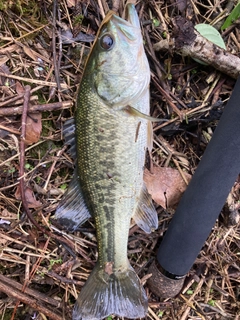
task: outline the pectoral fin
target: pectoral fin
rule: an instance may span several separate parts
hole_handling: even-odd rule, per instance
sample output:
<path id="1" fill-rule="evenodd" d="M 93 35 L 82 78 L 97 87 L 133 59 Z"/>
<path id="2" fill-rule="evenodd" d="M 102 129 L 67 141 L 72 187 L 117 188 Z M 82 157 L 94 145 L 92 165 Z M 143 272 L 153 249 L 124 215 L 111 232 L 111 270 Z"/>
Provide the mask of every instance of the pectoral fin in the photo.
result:
<path id="1" fill-rule="evenodd" d="M 152 122 L 150 121 L 148 121 L 147 128 L 147 147 L 150 154 L 153 148 L 153 129 Z"/>
<path id="2" fill-rule="evenodd" d="M 134 108 L 134 107 L 128 105 L 121 109 L 123 110 L 129 114 L 130 115 L 135 116 L 133 117 L 138 117 L 143 119 L 148 120 L 152 122 L 159 122 L 164 121 L 168 121 L 170 120 L 161 119 L 153 117 L 152 117 L 141 112 Z"/>
<path id="3" fill-rule="evenodd" d="M 53 218 L 56 222 L 56 224 L 61 226 L 69 231 L 73 231 L 77 229 L 77 227 L 90 218 L 90 214 L 85 203 L 82 192 L 79 182 L 77 178 L 77 173 L 75 169 L 74 176 L 60 202 Z"/>
<path id="4" fill-rule="evenodd" d="M 144 184 L 141 192 L 139 202 L 137 207 L 133 216 L 133 218 L 138 226 L 144 231 L 147 233 L 151 233 L 154 230 L 158 228 L 158 218 L 156 210 L 152 202 L 152 200 L 151 196 L 148 192 L 146 187 L 145 184 Z"/>

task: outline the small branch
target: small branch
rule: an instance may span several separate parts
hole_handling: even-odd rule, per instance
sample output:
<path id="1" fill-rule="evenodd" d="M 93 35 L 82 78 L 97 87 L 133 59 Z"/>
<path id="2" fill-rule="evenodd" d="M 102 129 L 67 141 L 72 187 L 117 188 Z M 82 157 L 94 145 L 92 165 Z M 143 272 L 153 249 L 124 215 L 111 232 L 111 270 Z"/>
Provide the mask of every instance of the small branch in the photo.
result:
<path id="1" fill-rule="evenodd" d="M 28 207 L 27 201 L 25 195 L 24 171 L 25 157 L 25 143 L 26 127 L 26 123 L 28 108 L 28 106 L 30 98 L 30 91 L 31 89 L 29 85 L 25 86 L 24 100 L 22 112 L 22 118 L 21 122 L 22 128 L 21 127 L 20 146 L 20 157 L 19 174 L 19 178 L 20 190 L 23 207 L 26 212 L 29 219 L 37 229 L 41 230 L 41 228 L 37 223 L 33 217 Z"/>
<path id="2" fill-rule="evenodd" d="M 234 55 L 219 47 L 210 41 L 203 37 L 195 30 L 193 25 L 191 21 L 189 21 L 182 17 L 178 17 L 173 20 L 174 28 L 173 39 L 171 39 L 171 43 L 167 43 L 165 39 L 154 45 L 154 49 L 157 51 L 163 49 L 169 49 L 174 51 L 184 56 L 189 56 L 196 59 L 200 60 L 212 66 L 218 70 L 224 73 L 233 78 L 237 79 L 240 74 L 240 58 Z"/>
<path id="3" fill-rule="evenodd" d="M 39 293 L 31 289 L 30 291 L 32 296 L 34 292 L 34 298 L 29 295 L 18 290 L 19 285 L 14 282 L 13 280 L 9 281 L 9 278 L 0 275 L 0 291 L 15 299 L 19 300 L 28 305 L 32 308 L 39 311 L 47 316 L 51 319 L 56 320 L 61 320 L 62 316 L 57 311 L 55 306 L 53 311 L 49 308 L 54 308 L 52 307 L 46 308 L 46 299 L 44 299 L 44 301 Z M 48 301 L 52 301 L 54 299 L 52 299 Z M 43 303 L 42 302 L 41 300 L 43 300 Z"/>
<path id="4" fill-rule="evenodd" d="M 58 92 L 58 94 L 61 90 L 60 78 L 59 73 L 60 61 L 58 56 L 57 58 L 56 45 L 56 34 L 57 30 L 56 23 L 56 16 L 58 8 L 58 2 L 59 1 L 55 0 L 53 2 L 53 30 L 52 41 L 53 53 L 54 71 L 55 79 L 57 84 Z"/>
<path id="5" fill-rule="evenodd" d="M 0 72 L 0 76 L 7 77 L 5 78 L 15 79 L 24 82 L 32 83 L 37 84 L 43 86 L 57 87 L 57 84 L 55 82 L 51 82 L 40 80 L 35 79 L 31 78 L 17 76 L 15 75 L 9 74 L 2 72 Z M 69 86 L 67 84 L 63 83 L 61 85 L 62 90 L 63 89 L 69 89 Z"/>
<path id="6" fill-rule="evenodd" d="M 54 110 L 64 109 L 68 108 L 73 105 L 73 102 L 71 101 L 63 101 L 65 102 L 48 103 L 50 104 L 33 105 L 29 106 L 28 111 L 29 113 L 32 112 L 55 111 Z M 24 113 L 23 112 L 23 106 L 16 106 L 12 107 L 0 108 L 0 117 L 3 116 L 10 116 L 20 114 Z"/>
<path id="7" fill-rule="evenodd" d="M 22 99 L 24 95 L 23 93 L 21 94 L 19 94 L 13 97 L 7 98 L 4 100 L 6 101 L 0 102 L 0 107 L 5 106 L 12 103 L 16 101 L 22 100 Z"/>
<path id="8" fill-rule="evenodd" d="M 63 153 L 65 150 L 67 146 L 64 146 L 62 149 L 57 152 L 56 158 L 53 162 L 50 168 L 49 173 L 44 186 L 43 189 L 43 190 L 47 191 L 47 187 L 50 180 L 52 174 L 59 158 Z"/>
<path id="9" fill-rule="evenodd" d="M 99 0 L 98 0 L 98 4 L 100 13 L 103 19 L 105 18 L 105 15 L 103 6 L 101 1 Z"/>
<path id="10" fill-rule="evenodd" d="M 23 291 L 23 285 L 22 285 L 16 281 L 10 278 L 0 274 L 0 282 L 5 282 L 7 283 L 14 288 L 22 292 L 24 291 L 24 293 L 30 296 L 37 298 L 37 300 L 52 305 L 52 306 L 57 308 L 60 306 L 60 302 L 42 293 L 29 288 L 25 288 Z M 73 283 L 73 280 L 71 280 L 72 282 L 70 283 Z"/>
<path id="11" fill-rule="evenodd" d="M 171 97 L 167 91 L 163 89 L 154 77 L 152 77 L 152 80 L 154 84 L 159 91 L 165 98 L 167 101 L 167 102 L 171 107 L 175 113 L 179 116 L 180 120 L 182 120 L 184 115 L 176 106 L 173 102 Z"/>

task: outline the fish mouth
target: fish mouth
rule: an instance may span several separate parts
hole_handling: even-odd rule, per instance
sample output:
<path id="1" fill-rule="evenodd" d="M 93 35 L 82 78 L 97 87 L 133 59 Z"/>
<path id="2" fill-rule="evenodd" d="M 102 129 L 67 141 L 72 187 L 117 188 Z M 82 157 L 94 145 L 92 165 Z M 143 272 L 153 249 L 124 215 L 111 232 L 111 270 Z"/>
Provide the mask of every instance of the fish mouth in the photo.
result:
<path id="1" fill-rule="evenodd" d="M 120 30 L 128 39 L 132 41 L 136 40 L 139 35 L 138 34 L 140 31 L 140 25 L 138 16 L 135 7 L 132 3 L 129 3 L 125 8 L 125 19 L 119 17 L 115 15 L 113 15 L 111 21 L 115 26 L 118 30 Z M 133 32 L 133 28 L 139 30 L 137 33 Z"/>
<path id="2" fill-rule="evenodd" d="M 139 18 L 134 5 L 131 3 L 129 3 L 126 7 L 125 17 L 125 21 L 126 21 L 132 25 L 133 27 L 140 28 Z"/>
<path id="3" fill-rule="evenodd" d="M 116 14 L 114 11 L 109 11 L 102 23 L 102 30 L 105 29 L 109 31 L 114 29 L 117 30 L 121 31 L 125 37 L 132 41 L 136 40 L 139 35 L 140 29 L 140 25 L 138 16 L 135 7 L 132 3 L 130 3 L 125 7 L 125 11 L 124 13 L 125 19 L 118 16 Z M 133 29 L 137 30 L 135 31 L 137 32 L 133 32 Z"/>

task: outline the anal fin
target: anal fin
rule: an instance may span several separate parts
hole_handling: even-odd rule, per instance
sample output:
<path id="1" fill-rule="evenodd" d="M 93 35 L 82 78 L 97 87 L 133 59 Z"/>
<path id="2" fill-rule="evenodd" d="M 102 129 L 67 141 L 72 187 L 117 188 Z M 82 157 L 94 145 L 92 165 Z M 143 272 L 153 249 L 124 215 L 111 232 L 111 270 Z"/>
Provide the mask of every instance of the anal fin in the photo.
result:
<path id="1" fill-rule="evenodd" d="M 91 217 L 91 216 L 85 203 L 82 192 L 81 187 L 78 180 L 76 169 L 75 170 L 74 175 L 71 181 L 67 190 L 63 196 L 56 210 L 55 214 L 53 218 L 57 225 L 61 225 L 65 229 L 69 231 L 73 231 L 77 229 L 77 227 Z"/>
<path id="2" fill-rule="evenodd" d="M 150 194 L 148 192 L 145 184 L 144 183 L 140 194 L 138 205 L 132 218 L 133 218 L 136 223 L 141 229 L 147 233 L 151 233 L 154 230 L 158 228 L 158 218 L 156 210 L 152 202 L 152 198 Z"/>

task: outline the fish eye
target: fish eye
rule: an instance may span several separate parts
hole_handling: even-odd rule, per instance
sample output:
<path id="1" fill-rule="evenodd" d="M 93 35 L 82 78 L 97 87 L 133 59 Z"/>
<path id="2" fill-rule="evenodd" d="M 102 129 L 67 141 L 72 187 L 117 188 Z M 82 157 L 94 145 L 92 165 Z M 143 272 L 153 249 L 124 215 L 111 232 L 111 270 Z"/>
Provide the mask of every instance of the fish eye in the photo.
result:
<path id="1" fill-rule="evenodd" d="M 104 34 L 100 39 L 100 44 L 102 48 L 102 49 L 107 50 L 111 50 L 113 47 L 115 42 L 113 36 L 110 34 Z"/>

